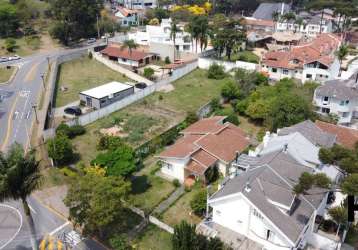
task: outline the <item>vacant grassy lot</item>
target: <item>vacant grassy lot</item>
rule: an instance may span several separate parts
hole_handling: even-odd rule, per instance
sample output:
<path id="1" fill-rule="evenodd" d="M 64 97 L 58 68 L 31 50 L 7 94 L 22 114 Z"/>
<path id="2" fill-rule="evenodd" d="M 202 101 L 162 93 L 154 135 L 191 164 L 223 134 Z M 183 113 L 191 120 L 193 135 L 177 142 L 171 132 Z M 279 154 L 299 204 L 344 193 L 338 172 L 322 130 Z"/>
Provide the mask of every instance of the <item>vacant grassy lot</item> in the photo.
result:
<path id="1" fill-rule="evenodd" d="M 3 83 L 7 82 L 10 78 L 16 69 L 15 67 L 10 67 L 9 69 L 5 67 L 0 67 L 0 84 Z"/>
<path id="2" fill-rule="evenodd" d="M 183 220 L 187 221 L 189 223 L 194 224 L 198 224 L 201 220 L 201 218 L 195 215 L 192 211 L 190 204 L 191 201 L 195 195 L 199 190 L 199 188 L 195 186 L 194 186 L 193 190 L 187 192 L 182 196 L 167 210 L 162 214 L 162 218 L 165 223 L 174 226 L 178 224 Z"/>
<path id="3" fill-rule="evenodd" d="M 259 61 L 259 57 L 252 52 L 250 51 L 241 51 L 237 53 L 231 55 L 230 61 L 234 62 L 238 60 L 248 62 L 254 63 L 258 63 Z M 228 60 L 227 56 L 226 56 L 222 58 L 225 60 Z"/>
<path id="4" fill-rule="evenodd" d="M 195 111 L 202 106 L 207 103 L 212 99 L 219 96 L 222 84 L 226 79 L 220 80 L 208 79 L 206 70 L 197 69 L 192 72 L 178 80 L 173 83 L 175 89 L 167 93 L 158 92 L 148 97 L 147 101 L 154 105 L 165 107 L 169 107 L 175 110 L 183 112 Z"/>
<path id="5" fill-rule="evenodd" d="M 171 234 L 153 225 L 149 224 L 141 234 L 134 240 L 133 239 L 133 244 L 135 247 L 135 249 L 144 250 L 171 250 L 172 248 L 171 238 Z"/>
<path id="6" fill-rule="evenodd" d="M 61 64 L 59 68 L 56 93 L 55 102 L 56 107 L 60 107 L 75 101 L 79 99 L 79 92 L 113 81 L 125 82 L 129 80 L 121 74 L 110 69 L 109 68 L 93 59 L 89 59 L 86 55 L 84 57 L 71 61 Z M 62 86 L 69 88 L 67 91 L 61 91 L 60 88 Z"/>
<path id="7" fill-rule="evenodd" d="M 142 170 L 135 174 L 135 177 L 132 181 L 132 192 L 129 198 L 131 204 L 136 207 L 140 208 L 147 212 L 151 212 L 155 207 L 172 193 L 175 189 L 172 183 L 161 178 L 155 175 L 155 172 L 158 168 L 154 161 L 150 166 L 143 168 Z"/>

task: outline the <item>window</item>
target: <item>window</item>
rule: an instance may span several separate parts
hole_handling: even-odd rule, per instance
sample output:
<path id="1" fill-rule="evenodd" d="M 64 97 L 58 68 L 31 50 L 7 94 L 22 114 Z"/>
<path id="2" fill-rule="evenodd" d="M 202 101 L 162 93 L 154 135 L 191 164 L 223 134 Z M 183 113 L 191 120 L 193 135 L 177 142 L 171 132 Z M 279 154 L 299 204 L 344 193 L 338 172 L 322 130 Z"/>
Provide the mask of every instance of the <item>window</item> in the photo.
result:
<path id="1" fill-rule="evenodd" d="M 272 68 L 272 72 L 276 73 L 277 72 L 277 68 Z"/>
<path id="2" fill-rule="evenodd" d="M 328 96 L 324 96 L 323 100 L 324 102 L 328 102 L 329 98 Z"/>
<path id="3" fill-rule="evenodd" d="M 312 74 L 306 74 L 306 78 L 309 79 L 313 78 L 312 77 Z"/>
<path id="4" fill-rule="evenodd" d="M 340 106 L 344 106 L 345 102 L 346 101 L 340 101 Z"/>
<path id="5" fill-rule="evenodd" d="M 268 229 L 267 228 L 266 235 L 266 240 L 273 241 L 274 233 L 274 232 Z"/>
<path id="6" fill-rule="evenodd" d="M 350 113 L 348 112 L 343 112 L 342 115 L 342 117 L 346 118 L 347 117 L 348 117 Z"/>
<path id="7" fill-rule="evenodd" d="M 253 209 L 253 215 L 259 219 L 262 220 L 264 219 L 262 215 L 255 209 Z"/>
<path id="8" fill-rule="evenodd" d="M 283 74 L 288 75 L 289 71 L 287 69 L 283 69 Z"/>
<path id="9" fill-rule="evenodd" d="M 330 113 L 330 109 L 328 108 L 322 108 L 322 113 L 329 114 Z"/>
<path id="10" fill-rule="evenodd" d="M 349 100 L 346 100 L 345 103 L 345 105 L 348 105 L 349 104 Z"/>

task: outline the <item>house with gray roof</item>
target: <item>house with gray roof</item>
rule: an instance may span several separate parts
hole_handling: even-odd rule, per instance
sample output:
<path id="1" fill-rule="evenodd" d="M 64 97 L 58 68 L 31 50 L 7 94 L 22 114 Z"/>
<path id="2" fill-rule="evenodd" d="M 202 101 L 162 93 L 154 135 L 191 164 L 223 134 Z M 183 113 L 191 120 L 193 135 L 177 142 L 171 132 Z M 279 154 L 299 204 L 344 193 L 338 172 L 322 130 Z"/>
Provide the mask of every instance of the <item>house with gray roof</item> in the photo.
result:
<path id="1" fill-rule="evenodd" d="M 291 11 L 291 5 L 283 2 L 281 3 L 261 3 L 257 8 L 253 14 L 252 17 L 256 19 L 267 20 L 273 20 L 273 14 L 276 12 L 280 14 L 281 15 L 283 15 Z"/>
<path id="2" fill-rule="evenodd" d="M 313 173 L 314 170 L 299 163 L 289 154 L 282 149 L 264 155 L 253 157 L 246 155 L 241 155 L 237 160 L 237 164 L 246 166 L 247 170 L 230 179 L 223 184 L 221 188 L 208 199 L 208 204 L 212 210 L 211 218 L 200 224 L 199 229 L 208 232 L 210 228 L 218 232 L 211 234 L 221 237 L 225 242 L 225 235 L 231 236 L 236 233 L 240 242 L 233 241 L 231 245 L 234 249 L 244 249 L 239 246 L 245 242 L 244 238 L 259 245 L 255 248 L 245 248 L 249 249 L 261 249 L 276 250 L 304 248 L 314 232 L 315 219 L 317 215 L 323 215 L 327 199 L 328 190 L 314 187 L 303 195 L 297 195 L 293 192 L 293 188 L 297 183 L 302 173 L 306 172 Z"/>
<path id="3" fill-rule="evenodd" d="M 354 74 L 347 80 L 331 80 L 326 82 L 322 85 L 318 87 L 315 91 L 313 99 L 313 104 L 316 108 L 316 112 L 323 115 L 333 115 L 337 116 L 339 125 L 351 125 L 354 120 L 358 118 L 358 72 Z"/>
<path id="4" fill-rule="evenodd" d="M 306 120 L 302 122 L 301 122 L 289 127 L 285 127 L 277 130 L 277 134 L 280 136 L 288 135 L 293 133 L 298 132 L 304 136 L 306 138 L 313 144 L 316 146 L 328 148 L 332 147 L 336 142 L 336 135 L 324 131 L 313 122 L 310 120 Z"/>

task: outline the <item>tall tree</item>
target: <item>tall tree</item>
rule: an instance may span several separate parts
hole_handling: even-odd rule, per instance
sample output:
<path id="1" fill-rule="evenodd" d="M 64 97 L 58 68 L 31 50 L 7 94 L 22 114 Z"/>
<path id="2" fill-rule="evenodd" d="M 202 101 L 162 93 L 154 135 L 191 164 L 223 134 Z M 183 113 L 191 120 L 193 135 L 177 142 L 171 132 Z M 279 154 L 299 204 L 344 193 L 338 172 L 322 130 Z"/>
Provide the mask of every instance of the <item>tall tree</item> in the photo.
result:
<path id="1" fill-rule="evenodd" d="M 100 15 L 100 11 L 103 6 L 103 0 L 52 0 L 51 3 L 51 11 L 53 16 L 55 20 L 55 23 L 51 30 L 51 35 L 59 40 L 66 45 L 71 41 L 76 41 L 82 38 L 86 38 L 92 36 L 96 34 L 96 22 Z"/>
<path id="2" fill-rule="evenodd" d="M 328 210 L 328 213 L 337 224 L 338 226 L 336 234 L 337 236 L 342 225 L 344 225 L 347 223 L 348 213 L 347 209 L 343 206 L 336 206 L 338 207 L 334 207 Z"/>
<path id="3" fill-rule="evenodd" d="M 176 55 L 176 41 L 177 33 L 181 32 L 181 29 L 178 27 L 177 22 L 178 21 L 172 20 L 170 28 L 170 39 L 173 40 L 173 61 L 175 61 Z"/>
<path id="4" fill-rule="evenodd" d="M 120 48 L 122 49 L 120 50 L 128 49 L 130 55 L 132 55 L 133 48 L 134 49 L 138 48 L 139 45 L 136 43 L 135 42 L 133 39 L 128 39 L 130 40 L 125 40 L 122 44 Z"/>
<path id="5" fill-rule="evenodd" d="M 87 174 L 78 178 L 76 181 L 71 183 L 68 193 L 64 201 L 69 208 L 71 220 L 76 224 L 82 226 L 84 234 L 97 234 L 101 237 L 105 237 L 109 225 L 116 221 L 123 221 L 123 216 L 125 216 L 124 209 L 125 209 L 122 201 L 126 196 L 130 190 L 130 183 L 125 181 L 120 177 L 106 177 L 98 175 Z"/>
<path id="6" fill-rule="evenodd" d="M 34 151 L 30 151 L 29 153 L 25 154 L 21 146 L 17 144 L 15 144 L 6 155 L 0 152 L 0 201 L 2 202 L 8 199 L 22 200 L 23 207 L 30 230 L 31 234 L 31 243 L 33 250 L 37 249 L 36 234 L 30 209 L 28 204 L 27 199 L 31 194 L 34 191 L 39 187 L 41 178 L 39 166 L 39 162 L 36 161 Z"/>
<path id="7" fill-rule="evenodd" d="M 19 27 L 20 25 L 18 17 L 18 15 L 16 7 L 12 5 L 5 2 L 1 2 L 3 3 L 0 3 L 0 37 L 7 37 L 14 34 Z"/>
<path id="8" fill-rule="evenodd" d="M 348 52 L 348 47 L 345 45 L 341 45 L 336 53 L 337 56 L 340 64 L 339 75 L 341 75 L 342 69 L 341 70 L 342 64 L 342 63 L 345 58 L 348 54 L 349 50 Z"/>

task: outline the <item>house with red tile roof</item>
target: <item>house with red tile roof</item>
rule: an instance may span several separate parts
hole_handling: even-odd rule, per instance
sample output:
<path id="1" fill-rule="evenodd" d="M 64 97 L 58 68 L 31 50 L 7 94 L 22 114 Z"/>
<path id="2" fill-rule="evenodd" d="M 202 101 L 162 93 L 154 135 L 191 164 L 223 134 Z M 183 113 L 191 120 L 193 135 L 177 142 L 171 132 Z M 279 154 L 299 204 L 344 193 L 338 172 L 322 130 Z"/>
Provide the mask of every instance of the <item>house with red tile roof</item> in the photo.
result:
<path id="1" fill-rule="evenodd" d="M 334 79 L 338 76 L 340 65 L 335 53 L 335 52 L 339 47 L 341 43 L 341 39 L 335 35 L 327 33 L 323 33 L 310 42 L 301 44 L 293 47 L 288 51 L 273 51 L 265 54 L 262 61 L 262 69 L 269 74 L 269 77 L 274 80 L 279 80 L 283 78 L 295 78 L 301 80 L 302 82 L 309 81 L 317 81 L 322 82 Z"/>
<path id="2" fill-rule="evenodd" d="M 118 21 L 122 26 L 126 26 L 137 25 L 139 24 L 139 11 L 137 10 L 130 9 L 119 6 L 116 10 L 115 16 Z"/>
<path id="3" fill-rule="evenodd" d="M 122 48 L 120 44 L 109 44 L 106 48 L 99 52 L 103 55 L 103 56 L 108 57 L 109 60 L 112 60 L 117 62 L 120 64 L 134 68 L 136 68 L 144 66 L 148 64 L 153 60 L 156 58 L 156 54 L 148 53 L 142 50 L 138 49 L 134 49 L 130 50 L 126 48 Z"/>
<path id="4" fill-rule="evenodd" d="M 225 121 L 226 116 L 214 116 L 214 117 L 203 119 L 193 124 L 181 132 L 183 136 L 174 144 L 166 149 L 157 156 L 162 164 L 161 173 L 172 179 L 177 179 L 182 183 L 188 178 L 205 180 L 205 174 L 207 170 L 214 167 L 218 168 L 219 172 L 226 176 L 230 167 L 232 162 L 237 158 L 238 154 L 247 148 L 250 143 L 245 133 L 238 127 L 230 123 Z"/>
<path id="5" fill-rule="evenodd" d="M 328 133 L 335 134 L 336 136 L 336 143 L 340 145 L 350 149 L 354 149 L 355 146 L 358 142 L 358 130 L 346 127 L 333 124 L 317 120 L 316 120 L 314 124 L 322 130 Z"/>

